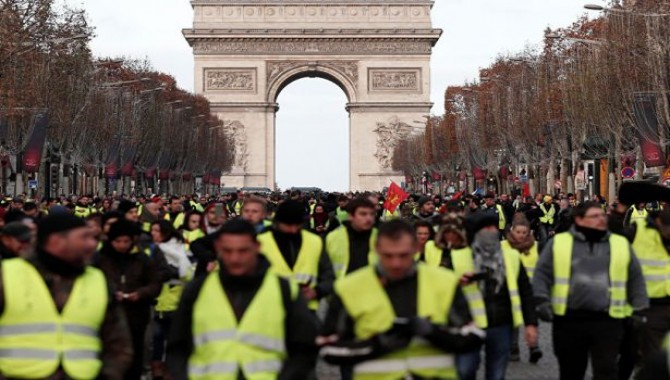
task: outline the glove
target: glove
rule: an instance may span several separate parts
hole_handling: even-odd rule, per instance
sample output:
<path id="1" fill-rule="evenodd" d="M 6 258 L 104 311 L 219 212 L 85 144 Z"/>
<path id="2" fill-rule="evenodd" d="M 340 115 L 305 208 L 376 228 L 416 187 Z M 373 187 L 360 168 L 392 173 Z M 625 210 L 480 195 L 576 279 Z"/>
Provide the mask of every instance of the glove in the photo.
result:
<path id="1" fill-rule="evenodd" d="M 419 317 L 413 317 L 410 321 L 411 329 L 414 336 L 426 337 L 434 333 L 436 327 L 427 319 Z"/>
<path id="2" fill-rule="evenodd" d="M 379 350 L 388 353 L 405 348 L 409 345 L 412 338 L 411 331 L 407 328 L 394 325 L 391 329 L 384 333 L 376 335 L 373 342 Z"/>
<path id="3" fill-rule="evenodd" d="M 550 302 L 546 302 L 541 304 L 536 307 L 536 311 L 539 318 L 543 321 L 548 322 L 552 322 L 554 317 L 553 310 L 552 306 Z"/>

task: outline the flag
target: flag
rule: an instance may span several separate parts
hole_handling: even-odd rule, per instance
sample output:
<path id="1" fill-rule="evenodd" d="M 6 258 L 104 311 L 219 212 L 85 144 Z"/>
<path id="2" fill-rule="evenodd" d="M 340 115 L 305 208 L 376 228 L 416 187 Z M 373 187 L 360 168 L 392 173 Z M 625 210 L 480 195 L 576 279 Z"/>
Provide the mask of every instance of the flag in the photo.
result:
<path id="1" fill-rule="evenodd" d="M 48 115 L 44 113 L 41 113 L 35 116 L 33 130 L 23 153 L 23 171 L 30 173 L 36 173 L 39 169 L 42 158 L 42 155 L 46 139 L 46 134 L 49 121 Z"/>
<path id="2" fill-rule="evenodd" d="M 399 186 L 393 181 L 388 191 L 387 198 L 384 204 L 384 209 L 388 210 L 389 212 L 394 213 L 397 208 L 399 207 L 402 202 L 406 200 L 410 196 Z"/>

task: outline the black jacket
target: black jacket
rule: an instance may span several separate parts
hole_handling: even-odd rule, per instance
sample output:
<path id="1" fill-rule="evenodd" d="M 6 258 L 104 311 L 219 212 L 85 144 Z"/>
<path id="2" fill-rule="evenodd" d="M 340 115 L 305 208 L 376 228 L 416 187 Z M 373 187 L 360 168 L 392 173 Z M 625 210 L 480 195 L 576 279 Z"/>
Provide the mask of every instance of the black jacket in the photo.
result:
<path id="1" fill-rule="evenodd" d="M 286 333 L 286 345 L 288 357 L 277 380 L 291 380 L 307 378 L 310 371 L 314 368 L 317 356 L 316 351 L 315 340 L 318 330 L 316 317 L 308 310 L 306 301 L 300 293 L 296 300 L 291 300 L 289 282 L 280 278 L 286 313 L 285 329 Z M 193 351 L 192 321 L 194 305 L 207 276 L 200 276 L 186 286 L 181 299 L 179 309 L 175 312 L 167 347 L 167 358 L 166 362 L 173 378 L 177 380 L 184 380 L 188 378 L 188 360 Z M 259 262 L 257 272 L 250 276 L 237 277 L 227 274 L 223 265 L 219 263 L 221 269 L 218 273 L 220 280 L 238 320 L 242 318 L 249 305 L 254 298 L 270 266 L 268 260 L 259 254 Z M 239 380 L 245 380 L 241 372 L 237 375 Z"/>

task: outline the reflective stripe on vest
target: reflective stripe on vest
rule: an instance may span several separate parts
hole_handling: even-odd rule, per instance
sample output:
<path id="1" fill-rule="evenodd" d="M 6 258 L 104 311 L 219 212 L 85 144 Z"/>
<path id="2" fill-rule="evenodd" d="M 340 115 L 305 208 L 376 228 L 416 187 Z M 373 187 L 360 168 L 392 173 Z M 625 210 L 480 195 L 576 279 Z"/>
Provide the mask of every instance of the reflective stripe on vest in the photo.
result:
<path id="1" fill-rule="evenodd" d="M 498 213 L 499 221 L 499 230 L 504 230 L 506 227 L 507 221 L 506 223 L 506 218 L 502 205 L 498 204 L 496 204 L 496 208 Z"/>
<path id="2" fill-rule="evenodd" d="M 544 203 L 542 203 L 539 208 L 543 212 L 543 216 L 539 218 L 540 222 L 544 224 L 553 224 L 556 211 L 554 206 L 551 203 L 549 210 L 547 210 Z"/>
<path id="3" fill-rule="evenodd" d="M 347 312 L 355 320 L 354 331 L 357 339 L 364 340 L 388 330 L 393 324 L 396 316 L 391 302 L 381 284 L 373 267 L 366 267 L 336 282 L 335 289 Z M 425 378 L 456 379 L 456 373 L 452 356 L 441 351 L 422 339 L 414 339 L 408 347 L 384 356 L 375 360 L 361 363 L 354 368 L 354 380 L 394 380 L 403 378 L 407 373 Z M 458 283 L 458 278 L 454 272 L 439 268 L 433 268 L 419 262 L 418 267 L 418 289 L 417 300 L 418 316 L 429 319 L 433 324 L 446 325 L 449 312 Z"/>
<path id="4" fill-rule="evenodd" d="M 629 315 L 631 311 L 627 304 L 627 294 L 628 270 L 631 258 L 629 244 L 626 238 L 612 233 L 609 238 L 610 252 L 609 276 L 610 280 L 610 300 L 609 315 L 613 318 L 622 319 Z M 572 254 L 574 243 L 574 238 L 570 232 L 558 234 L 554 237 L 553 246 L 554 284 L 552 288 L 552 301 L 554 314 L 561 316 L 566 315 L 570 288 L 570 281 L 572 269 Z"/>
<path id="5" fill-rule="evenodd" d="M 461 285 L 462 290 L 468 304 L 470 312 L 477 327 L 482 328 L 488 328 L 488 322 L 484 300 L 479 287 L 475 282 L 471 284 Z M 468 273 L 474 273 L 475 269 L 472 251 L 469 247 L 464 249 L 452 250 L 451 255 L 454 270 L 459 278 Z"/>
<path id="6" fill-rule="evenodd" d="M 646 220 L 638 220 L 636 223 L 636 234 L 632 246 L 641 266 L 645 279 L 647 291 L 649 298 L 662 298 L 670 296 L 670 257 L 663 243 L 661 235 L 655 227 L 649 226 Z"/>
<path id="7" fill-rule="evenodd" d="M 343 278 L 347 273 L 351 253 L 348 232 L 346 226 L 342 226 L 329 233 L 326 237 L 326 249 L 330 257 L 337 279 Z M 377 230 L 375 227 L 370 236 L 368 258 L 368 264 L 375 264 L 377 261 L 377 255 L 375 251 L 375 247 L 377 238 Z"/>
<path id="8" fill-rule="evenodd" d="M 98 335 L 105 316 L 108 299 L 107 283 L 102 272 L 94 268 L 86 268 L 85 272 L 77 278 L 67 301 L 61 313 L 57 309 L 50 292 L 41 276 L 31 264 L 21 259 L 3 260 L 2 269 L 5 303 L 5 309 L 0 321 L 0 372 L 3 376 L 11 378 L 48 378 L 61 367 L 71 379 L 89 379 L 97 377 L 102 366 L 99 357 L 102 345 Z"/>
<path id="9" fill-rule="evenodd" d="M 321 238 L 317 235 L 302 229 L 301 234 L 301 245 L 294 267 L 290 268 L 283 256 L 274 238 L 272 230 L 259 235 L 258 240 L 261 245 L 261 251 L 272 265 L 272 270 L 277 274 L 284 277 L 292 279 L 300 284 L 309 286 L 313 289 L 316 289 L 320 258 L 323 251 L 323 243 Z M 316 299 L 309 302 L 310 309 L 314 310 L 318 309 L 319 301 Z"/>
<path id="10" fill-rule="evenodd" d="M 194 350 L 189 360 L 189 379 L 211 379 L 236 380 L 240 369 L 245 379 L 250 380 L 276 379 L 286 357 L 285 340 L 285 319 L 286 315 L 279 277 L 270 271 L 266 274 L 262 284 L 239 323 L 221 284 L 219 272 L 215 271 L 209 274 L 202 287 L 194 305 L 192 327 Z M 297 297 L 297 286 L 292 286 L 292 297 Z"/>

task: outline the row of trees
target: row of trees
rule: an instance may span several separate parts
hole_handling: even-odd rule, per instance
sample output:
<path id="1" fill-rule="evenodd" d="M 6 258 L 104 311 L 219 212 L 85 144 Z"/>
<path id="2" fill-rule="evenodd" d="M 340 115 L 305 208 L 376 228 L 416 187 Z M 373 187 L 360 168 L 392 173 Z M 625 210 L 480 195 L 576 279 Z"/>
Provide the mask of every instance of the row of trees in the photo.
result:
<path id="1" fill-rule="evenodd" d="M 612 179 L 609 194 L 613 193 L 615 185 L 621 182 L 621 166 L 636 165 L 638 177 L 644 172 L 643 161 L 649 166 L 665 166 L 665 148 L 670 140 L 670 107 L 668 94 L 670 89 L 670 5 L 663 0 L 612 3 L 598 18 L 590 19 L 585 16 L 568 27 L 546 31 L 542 47 L 527 49 L 517 54 L 499 57 L 491 66 L 481 70 L 478 82 L 447 88 L 445 95 L 445 115 L 429 119 L 425 134 L 404 142 L 398 147 L 394 168 L 405 172 L 407 176 L 416 177 L 425 171 L 436 172 L 451 180 L 493 178 L 501 185 L 498 190 L 507 191 L 513 177 L 527 173 L 532 191 L 553 192 L 558 179 L 564 191 L 574 191 L 573 175 L 579 174 L 584 160 L 595 159 L 607 164 Z M 600 189 L 601 194 L 608 195 L 608 189 Z M 470 180 L 469 191 L 476 185 Z"/>
<path id="2" fill-rule="evenodd" d="M 47 115 L 49 120 L 41 165 L 48 178 L 51 165 L 58 165 L 64 181 L 43 181 L 66 184 L 62 192 L 77 192 L 91 189 L 91 181 L 73 179 L 93 177 L 155 179 L 189 181 L 195 176 L 218 178 L 222 171 L 229 170 L 232 158 L 221 120 L 211 114 L 208 101 L 178 88 L 173 77 L 156 71 L 146 62 L 111 59 L 95 60 L 88 46 L 94 32 L 82 10 L 56 6 L 56 0 L 0 0 L 0 154 L 3 164 L 3 191 L 7 190 L 8 180 L 7 172 L 21 174 L 21 156 L 36 132 L 35 115 Z M 16 156 L 18 162 L 10 166 Z"/>

